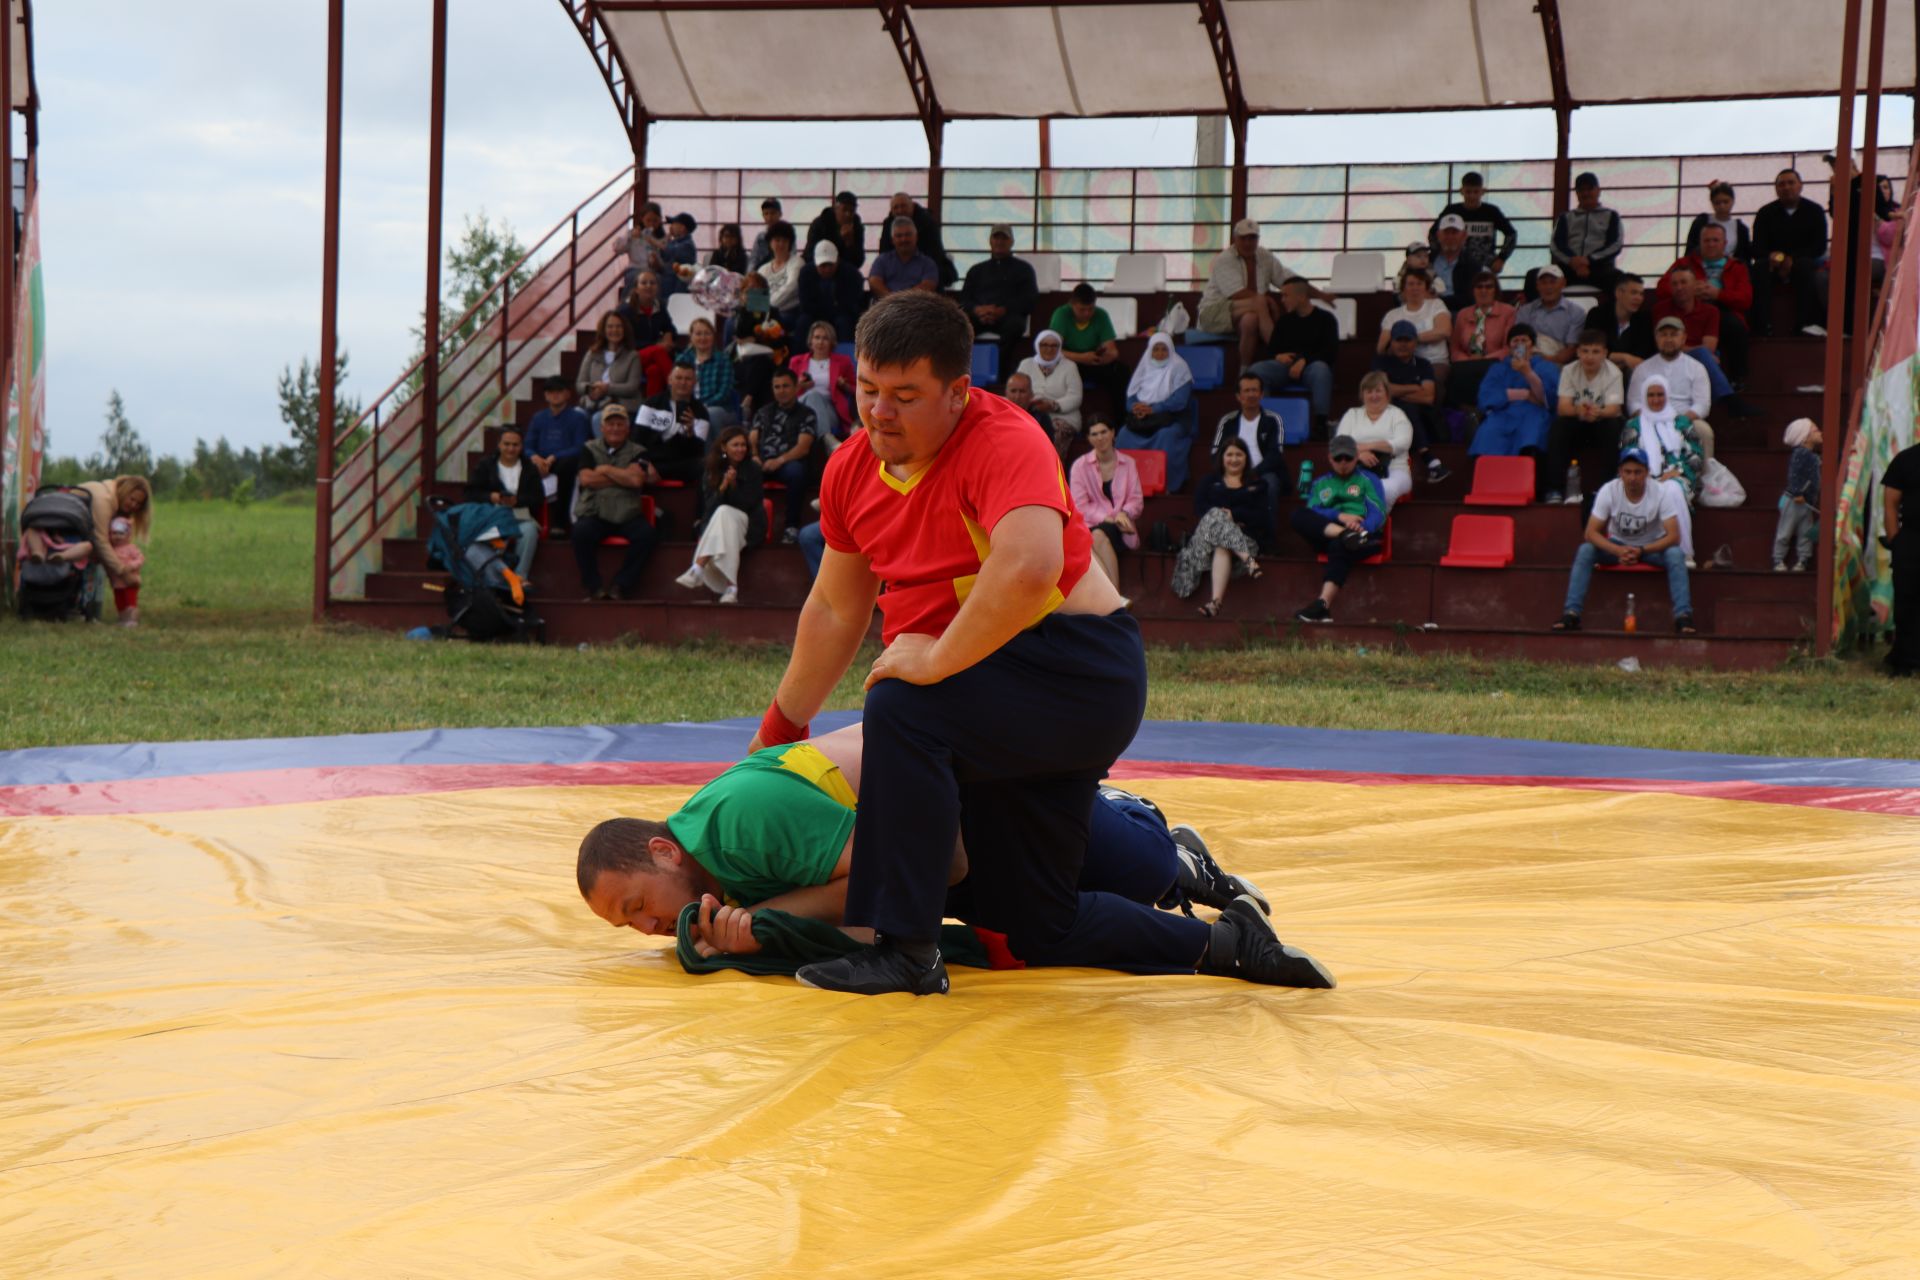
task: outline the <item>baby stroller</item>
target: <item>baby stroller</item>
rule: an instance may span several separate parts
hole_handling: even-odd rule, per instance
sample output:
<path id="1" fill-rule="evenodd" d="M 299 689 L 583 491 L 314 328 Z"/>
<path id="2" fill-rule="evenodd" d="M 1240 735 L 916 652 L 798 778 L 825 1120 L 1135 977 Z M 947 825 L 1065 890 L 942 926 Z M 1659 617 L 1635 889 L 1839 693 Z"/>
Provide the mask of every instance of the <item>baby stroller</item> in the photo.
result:
<path id="1" fill-rule="evenodd" d="M 98 622 L 101 611 L 100 571 L 87 559 L 76 562 L 49 558 L 40 560 L 23 559 L 19 567 L 18 614 L 25 620 L 67 621 L 77 618 Z M 91 543 L 93 532 L 91 499 L 84 490 L 59 486 L 42 486 L 22 510 L 20 521 L 23 539 L 30 530 L 59 547 Z"/>
<path id="2" fill-rule="evenodd" d="M 433 503 L 434 523 L 428 542 L 429 565 L 446 569 L 451 577 L 442 590 L 449 622 L 432 629 L 437 636 L 482 641 L 539 642 L 544 622 L 528 609 L 522 581 L 511 567 L 521 528 L 509 513 L 494 505 L 478 503 L 448 504 L 438 499 Z"/>

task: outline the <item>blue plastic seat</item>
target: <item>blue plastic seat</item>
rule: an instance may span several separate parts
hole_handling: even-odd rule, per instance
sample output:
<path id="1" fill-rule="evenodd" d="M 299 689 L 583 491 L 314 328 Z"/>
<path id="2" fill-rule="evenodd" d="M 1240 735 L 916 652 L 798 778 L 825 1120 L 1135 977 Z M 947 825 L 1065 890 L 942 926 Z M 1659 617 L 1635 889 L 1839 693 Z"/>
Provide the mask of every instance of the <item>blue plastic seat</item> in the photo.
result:
<path id="1" fill-rule="evenodd" d="M 998 343 L 976 343 L 972 349 L 972 363 L 971 372 L 972 382 L 974 386 L 989 387 L 999 383 L 1000 352 Z"/>
<path id="2" fill-rule="evenodd" d="M 1305 389 L 1301 388 L 1302 394 L 1298 396 L 1290 395 L 1263 398 L 1261 402 L 1263 409 L 1274 414 L 1282 424 L 1283 444 L 1288 446 L 1306 443 L 1310 433 L 1310 404 L 1304 393 Z"/>
<path id="3" fill-rule="evenodd" d="M 1196 391 L 1210 391 L 1218 388 L 1224 383 L 1225 357 L 1223 347 L 1210 346 L 1187 347 L 1184 357 L 1193 375 L 1193 385 Z"/>

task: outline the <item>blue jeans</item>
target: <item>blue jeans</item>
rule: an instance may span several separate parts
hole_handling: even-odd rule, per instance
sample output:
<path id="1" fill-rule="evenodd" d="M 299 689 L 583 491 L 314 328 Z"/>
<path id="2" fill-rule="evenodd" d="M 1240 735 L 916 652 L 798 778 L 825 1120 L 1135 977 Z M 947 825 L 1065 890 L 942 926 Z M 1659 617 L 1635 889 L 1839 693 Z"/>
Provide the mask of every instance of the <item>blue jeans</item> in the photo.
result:
<path id="1" fill-rule="evenodd" d="M 1735 392 L 1715 353 L 1705 348 L 1695 348 L 1685 353 L 1703 365 L 1707 372 L 1712 396 L 1716 401 L 1734 396 Z"/>
<path id="2" fill-rule="evenodd" d="M 1683 552 L 1676 546 L 1657 551 L 1642 552 L 1642 562 L 1666 571 L 1672 611 L 1676 617 L 1691 614 L 1690 585 Z M 1596 564 L 1619 564 L 1618 557 L 1602 551 L 1591 542 L 1583 542 L 1576 556 L 1571 574 L 1564 612 L 1577 614 L 1582 611 Z"/>
<path id="3" fill-rule="evenodd" d="M 1294 380 L 1287 367 L 1274 360 L 1262 360 L 1249 367 L 1248 372 L 1260 379 L 1268 395 L 1275 395 L 1292 386 L 1303 385 L 1307 388 L 1312 413 L 1319 419 L 1329 416 L 1333 384 L 1333 373 L 1327 364 L 1318 361 L 1308 362 L 1300 379 Z"/>
<path id="4" fill-rule="evenodd" d="M 817 521 L 801 528 L 798 537 L 798 545 L 807 565 L 810 578 L 817 577 L 826 547 L 824 532 Z"/>
<path id="5" fill-rule="evenodd" d="M 808 484 L 808 472 L 806 462 L 799 460 L 787 462 L 778 468 L 765 473 L 765 479 L 779 482 L 785 486 L 784 528 L 798 528 L 804 521 L 811 495 Z"/>

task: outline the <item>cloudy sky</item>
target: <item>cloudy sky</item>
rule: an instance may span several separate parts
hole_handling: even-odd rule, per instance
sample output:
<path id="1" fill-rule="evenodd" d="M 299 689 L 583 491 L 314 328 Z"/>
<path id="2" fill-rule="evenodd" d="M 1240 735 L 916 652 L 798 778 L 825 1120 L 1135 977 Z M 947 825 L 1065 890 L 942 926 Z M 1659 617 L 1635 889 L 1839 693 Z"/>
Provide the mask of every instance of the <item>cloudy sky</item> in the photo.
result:
<path id="1" fill-rule="evenodd" d="M 317 352 L 326 5 L 320 0 L 187 0 L 53 0 L 34 9 L 41 98 L 43 253 L 49 312 L 48 407 L 53 451 L 82 454 L 95 447 L 109 390 L 120 389 L 134 423 L 159 452 L 187 453 L 197 436 L 248 445 L 282 441 L 274 384 L 281 366 Z M 556 0 L 459 0 L 451 9 L 446 210 L 450 240 L 465 214 L 484 209 L 531 241 L 626 162 L 625 143 L 601 78 Z M 422 298 L 429 15 L 427 0 L 348 0 L 341 337 L 352 358 L 352 391 L 370 399 L 404 368 Z M 1443 119 L 1352 117 L 1255 122 L 1250 147 L 1255 163 L 1541 157 L 1553 151 L 1551 113 L 1497 112 Z M 1606 109 L 1575 113 L 1574 152 L 1589 157 L 1826 147 L 1833 137 L 1834 103 L 1808 101 L 1711 107 Z M 872 166 L 925 164 L 925 144 L 915 123 L 819 126 L 656 126 L 652 144 L 655 165 L 826 166 L 858 153 Z M 1190 119 L 1056 123 L 1056 165 L 1182 164 L 1194 155 Z M 1031 123 L 953 125 L 947 143 L 949 165 L 1032 165 L 1038 158 Z M 1889 99 L 1881 141 L 1901 145 L 1911 140 L 1911 104 Z"/>

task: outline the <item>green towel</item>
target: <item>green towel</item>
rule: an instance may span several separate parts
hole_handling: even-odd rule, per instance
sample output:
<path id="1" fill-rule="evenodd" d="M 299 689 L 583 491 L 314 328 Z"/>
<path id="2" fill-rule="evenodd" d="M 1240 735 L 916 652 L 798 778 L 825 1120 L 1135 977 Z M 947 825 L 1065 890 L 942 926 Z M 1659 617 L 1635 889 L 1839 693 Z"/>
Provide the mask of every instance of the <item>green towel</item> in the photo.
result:
<path id="1" fill-rule="evenodd" d="M 753 954 L 701 957 L 693 947 L 699 903 L 690 903 L 681 911 L 676 924 L 676 955 L 685 972 L 696 975 L 731 970 L 756 975 L 793 975 L 800 966 L 841 956 L 864 947 L 833 925 L 776 910 L 762 909 L 753 916 L 753 935 L 763 949 Z M 942 926 L 940 945 L 943 957 L 951 963 L 981 968 L 991 968 L 987 951 L 971 927 L 951 924 Z"/>

